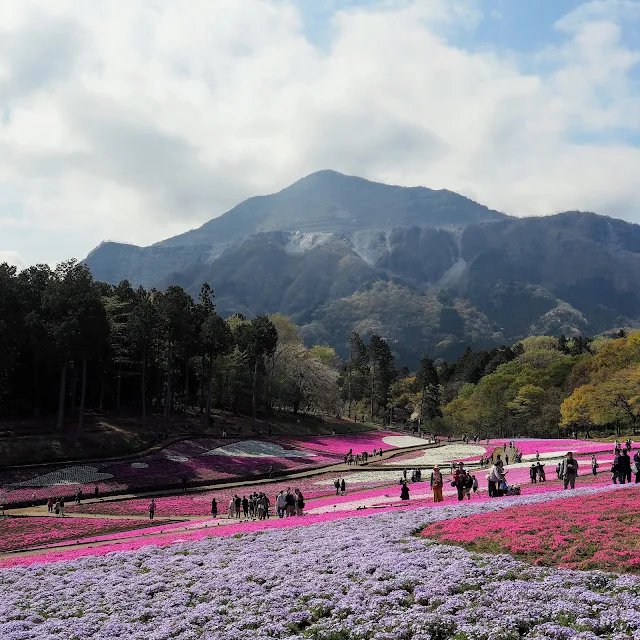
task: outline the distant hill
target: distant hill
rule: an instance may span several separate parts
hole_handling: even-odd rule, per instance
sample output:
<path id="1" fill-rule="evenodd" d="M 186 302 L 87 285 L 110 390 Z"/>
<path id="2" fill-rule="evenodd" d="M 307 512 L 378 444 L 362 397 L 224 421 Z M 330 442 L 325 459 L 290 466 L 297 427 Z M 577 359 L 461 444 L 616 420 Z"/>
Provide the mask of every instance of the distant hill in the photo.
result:
<path id="1" fill-rule="evenodd" d="M 249 316 L 263 312 L 280 312 L 293 316 L 308 342 L 327 342 L 342 351 L 350 330 L 386 334 L 403 361 L 413 364 L 422 352 L 454 357 L 469 344 L 487 346 L 525 337 L 531 333 L 596 333 L 614 326 L 635 326 L 640 319 L 640 226 L 590 213 L 570 212 L 547 217 L 519 219 L 494 211 L 452 192 L 384 185 L 330 171 L 322 171 L 306 177 L 278 193 L 248 199 L 230 211 L 196 229 L 148 247 L 103 243 L 85 259 L 96 278 L 115 284 L 124 278 L 147 287 L 180 284 L 195 296 L 204 281 L 215 289 L 218 308 L 224 315 L 239 312 Z"/>

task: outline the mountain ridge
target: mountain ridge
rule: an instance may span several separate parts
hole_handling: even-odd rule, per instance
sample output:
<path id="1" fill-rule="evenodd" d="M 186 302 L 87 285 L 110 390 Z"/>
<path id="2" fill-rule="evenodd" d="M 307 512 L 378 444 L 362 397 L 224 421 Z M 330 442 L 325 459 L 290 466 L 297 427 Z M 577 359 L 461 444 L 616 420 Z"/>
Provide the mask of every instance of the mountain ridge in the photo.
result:
<path id="1" fill-rule="evenodd" d="M 497 212 L 450 191 L 385 185 L 331 171 L 313 173 L 275 194 L 251 198 L 200 227 L 148 247 L 103 242 L 85 260 L 97 278 L 114 284 L 126 278 L 136 285 L 164 287 L 178 283 L 195 296 L 204 281 L 215 289 L 218 308 L 225 315 L 281 312 L 291 316 L 300 326 L 307 342 L 327 342 L 342 351 L 350 330 L 388 334 L 400 353 L 425 352 L 454 356 L 468 344 L 486 346 L 519 339 L 531 333 L 593 333 L 615 326 L 634 326 L 640 319 L 640 226 L 590 212 L 571 211 L 544 217 L 518 218 Z"/>

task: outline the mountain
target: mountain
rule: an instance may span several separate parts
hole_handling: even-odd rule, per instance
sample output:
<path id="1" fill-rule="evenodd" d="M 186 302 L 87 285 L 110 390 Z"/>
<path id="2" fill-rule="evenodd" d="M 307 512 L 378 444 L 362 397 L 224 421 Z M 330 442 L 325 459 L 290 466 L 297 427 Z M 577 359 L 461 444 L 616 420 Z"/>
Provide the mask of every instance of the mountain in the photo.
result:
<path id="1" fill-rule="evenodd" d="M 402 360 L 412 365 L 422 352 L 454 358 L 467 345 L 488 346 L 518 339 L 533 333 L 595 333 L 613 326 L 634 326 L 640 319 L 640 226 L 590 213 L 569 212 L 546 217 L 516 218 L 494 211 L 450 191 L 384 185 L 330 171 L 322 171 L 306 177 L 276 194 L 251 198 L 199 228 L 148 247 L 103 242 L 85 259 L 97 279 L 115 283 L 125 278 L 135 285 L 163 287 L 178 283 L 196 296 L 203 281 L 215 288 L 218 310 L 225 315 L 281 312 L 294 317 L 307 341 L 329 343 L 341 351 L 351 330 L 385 334 Z"/>

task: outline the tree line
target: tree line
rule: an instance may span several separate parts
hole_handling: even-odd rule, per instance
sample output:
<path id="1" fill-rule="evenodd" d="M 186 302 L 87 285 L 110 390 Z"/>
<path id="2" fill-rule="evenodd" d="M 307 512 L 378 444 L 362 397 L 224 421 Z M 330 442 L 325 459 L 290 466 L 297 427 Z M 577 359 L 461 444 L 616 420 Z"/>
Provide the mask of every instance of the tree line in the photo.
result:
<path id="1" fill-rule="evenodd" d="M 173 412 L 198 411 L 209 416 L 214 406 L 251 415 L 255 423 L 257 411 L 285 407 L 294 410 L 336 410 L 339 402 L 335 351 L 325 347 L 305 348 L 293 322 L 283 316 L 259 316 L 249 320 L 238 314 L 224 320 L 216 311 L 214 291 L 205 283 L 196 301 L 181 287 L 171 286 L 164 291 L 132 287 L 126 280 L 115 286 L 95 281 L 87 267 L 72 260 L 52 269 L 42 264 L 18 272 L 14 266 L 0 264 L 0 413 L 1 417 L 54 416 L 56 430 L 62 430 L 66 420 L 72 420 L 78 432 L 82 432 L 87 409 L 138 412 L 144 425 L 149 411 L 160 414 L 165 424 Z"/>

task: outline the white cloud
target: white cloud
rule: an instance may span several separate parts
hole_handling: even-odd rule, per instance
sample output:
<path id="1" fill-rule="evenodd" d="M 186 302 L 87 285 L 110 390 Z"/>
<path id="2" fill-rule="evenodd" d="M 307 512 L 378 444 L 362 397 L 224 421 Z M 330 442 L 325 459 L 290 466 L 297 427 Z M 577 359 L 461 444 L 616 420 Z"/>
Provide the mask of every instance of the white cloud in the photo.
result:
<path id="1" fill-rule="evenodd" d="M 627 49 L 620 35 L 620 20 L 633 18 L 637 3 L 623 0 L 590 1 L 555 25 L 565 40 L 560 47 L 540 50 L 538 60 L 545 71 L 525 73 L 509 53 L 470 52 L 446 39 L 454 26 L 471 30 L 481 17 L 475 2 L 395 0 L 338 10 L 332 17 L 333 40 L 327 47 L 314 47 L 306 37 L 298 3 L 281 0 L 192 0 L 187 7 L 167 0 L 132 1 L 26 0 L 4 4 L 0 31 L 0 195 L 0 219 L 0 242 L 32 262 L 81 256 L 106 237 L 146 244 L 200 224 L 252 195 L 278 190 L 311 171 L 325 167 L 392 183 L 454 189 L 495 208 L 518 214 L 543 214 L 566 209 L 582 208 L 638 220 L 640 149 L 624 143 L 625 134 L 640 134 L 640 95 L 630 76 L 640 52 Z M 3 213 L 8 205 L 20 211 L 9 218 Z M 39 255 L 49 239 L 46 258 Z"/>
<path id="2" fill-rule="evenodd" d="M 0 264 L 7 263 L 11 266 L 19 267 L 17 269 L 22 269 L 26 267 L 25 262 L 18 252 L 14 251 L 4 250 L 0 250 Z"/>

